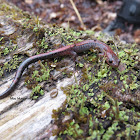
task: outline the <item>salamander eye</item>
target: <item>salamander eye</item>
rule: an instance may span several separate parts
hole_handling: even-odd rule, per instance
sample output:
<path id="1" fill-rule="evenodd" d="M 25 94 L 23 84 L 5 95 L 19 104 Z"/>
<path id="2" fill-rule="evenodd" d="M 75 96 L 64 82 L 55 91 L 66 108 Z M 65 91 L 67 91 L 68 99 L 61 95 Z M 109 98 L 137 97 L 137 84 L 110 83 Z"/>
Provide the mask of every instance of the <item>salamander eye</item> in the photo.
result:
<path id="1" fill-rule="evenodd" d="M 110 59 L 109 58 L 109 63 L 112 63 L 114 61 Z"/>

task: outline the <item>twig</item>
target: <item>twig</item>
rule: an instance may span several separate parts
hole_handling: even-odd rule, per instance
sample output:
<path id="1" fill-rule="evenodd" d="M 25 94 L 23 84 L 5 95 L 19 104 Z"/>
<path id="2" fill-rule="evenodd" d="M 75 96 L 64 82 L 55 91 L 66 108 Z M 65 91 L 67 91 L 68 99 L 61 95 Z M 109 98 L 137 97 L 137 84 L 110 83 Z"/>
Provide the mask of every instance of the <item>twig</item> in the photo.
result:
<path id="1" fill-rule="evenodd" d="M 73 0 L 70 0 L 71 4 L 72 4 L 73 8 L 75 11 L 81 24 L 85 31 L 86 27 L 84 24 L 79 12 L 74 3 Z"/>

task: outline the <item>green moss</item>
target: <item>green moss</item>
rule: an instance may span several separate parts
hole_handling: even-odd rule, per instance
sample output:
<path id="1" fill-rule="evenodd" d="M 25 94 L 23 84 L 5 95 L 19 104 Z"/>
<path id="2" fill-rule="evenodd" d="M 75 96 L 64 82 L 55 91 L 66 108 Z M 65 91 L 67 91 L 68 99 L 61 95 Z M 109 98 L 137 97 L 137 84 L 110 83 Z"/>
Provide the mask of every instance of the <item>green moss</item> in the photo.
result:
<path id="1" fill-rule="evenodd" d="M 128 66 L 125 70 L 121 72 L 117 70 L 114 70 L 104 63 L 100 64 L 99 68 L 97 63 L 96 70 L 93 64 L 89 64 L 93 61 L 88 61 L 94 59 L 89 52 L 89 56 L 85 58 L 87 59 L 82 60 L 82 66 L 78 65 L 76 66 L 80 68 L 82 75 L 80 83 L 63 88 L 64 91 L 67 95 L 67 103 L 66 108 L 63 106 L 66 110 L 64 114 L 71 114 L 72 118 L 71 118 L 66 122 L 74 122 L 72 128 L 70 123 L 66 123 L 61 120 L 63 120 L 61 115 L 61 110 L 58 111 L 59 115 L 57 119 L 58 120 L 54 119 L 57 124 L 61 124 L 62 129 L 57 130 L 60 133 L 53 133 L 58 136 L 58 139 L 64 138 L 79 139 L 88 139 L 86 140 L 95 139 L 109 139 L 130 138 L 139 137 L 138 131 L 134 129 L 135 124 L 138 124 L 139 122 L 137 118 L 132 118 L 132 112 L 138 115 L 138 111 L 132 111 L 127 109 L 124 101 L 117 101 L 122 99 L 114 97 L 117 90 L 121 93 L 122 96 L 126 94 L 129 90 L 129 96 L 131 96 L 133 90 L 138 88 L 137 73 L 133 71 L 132 67 L 134 62 L 131 57 L 135 56 L 137 51 L 131 51 L 131 56 L 129 56 L 124 50 L 123 53 L 119 53 L 121 59 L 123 56 L 123 58 Z M 82 130 L 81 137 L 73 132 L 77 128 L 76 123 L 78 126 L 78 130 Z M 130 129 L 127 129 L 128 124 L 134 127 L 131 130 L 133 133 L 130 133 Z M 136 102 L 132 102 L 137 106 L 138 99 L 135 98 Z M 101 88 L 104 92 L 100 92 Z M 105 125 L 108 121 L 109 125 Z M 106 81 L 106 83 L 103 82 Z M 134 120 L 132 121 L 129 120 Z"/>
<path id="2" fill-rule="evenodd" d="M 0 75 L 1 77 L 5 74 L 4 73 L 10 72 L 18 68 L 19 65 L 22 61 L 23 56 L 18 57 L 18 55 L 14 55 L 12 59 L 8 62 L 6 62 L 2 65 L 4 66 L 0 66 Z"/>
<path id="3" fill-rule="evenodd" d="M 47 81 L 49 79 L 50 75 L 50 71 L 54 70 L 52 69 L 54 68 L 50 68 L 47 63 L 48 62 L 42 63 L 40 60 L 39 62 L 40 68 L 37 70 L 32 70 L 32 77 L 28 77 L 25 81 L 26 81 L 26 84 L 28 88 L 32 88 L 31 98 L 34 99 L 36 99 L 42 95 L 44 95 L 44 87 L 39 84 L 40 83 L 44 81 Z"/>
<path id="4" fill-rule="evenodd" d="M 2 41 L 4 37 L 2 37 L 1 36 L 0 41 Z"/>
<path id="5" fill-rule="evenodd" d="M 111 44 L 110 47 L 118 51 L 118 55 L 122 63 L 125 63 L 125 69 L 121 71 L 112 68 L 105 63 L 105 59 L 97 57 L 98 53 L 92 50 L 85 53 L 78 57 L 78 61 L 77 65 L 73 67 L 75 71 L 70 71 L 66 68 L 61 71 L 61 77 L 57 78 L 53 77 L 54 71 L 59 71 L 59 68 L 66 66 L 61 66 L 63 62 L 62 59 L 56 59 L 43 61 L 36 63 L 37 67 L 33 65 L 28 69 L 26 74 L 24 75 L 27 88 L 32 89 L 31 98 L 36 99 L 47 92 L 45 88 L 46 84 L 55 85 L 55 83 L 59 78 L 70 77 L 78 70 L 79 75 L 77 79 L 76 75 L 74 80 L 77 81 L 71 85 L 62 88 L 67 97 L 65 103 L 57 111 L 53 111 L 54 123 L 59 127 L 54 133 L 58 139 L 85 139 L 89 140 L 94 139 L 128 139 L 139 138 L 140 122 L 140 115 L 139 110 L 140 102 L 140 97 L 138 93 L 140 89 L 139 82 L 137 78 L 138 72 L 135 67 L 138 63 L 139 46 L 135 44 L 121 44 L 121 42 L 110 36 L 108 40 L 114 41 L 117 46 Z M 1 42 L 0 47 L 0 55 L 3 60 L 12 55 L 12 59 L 6 61 L 0 65 L 0 75 L 5 76 L 18 68 L 19 64 L 25 59 L 25 55 L 27 56 L 32 49 L 36 50 L 31 55 L 39 54 L 59 48 L 65 45 L 74 44 L 80 41 L 88 39 L 93 39 L 94 32 L 92 30 L 82 31 L 75 31 L 70 28 L 66 29 L 52 25 L 47 29 L 39 19 L 29 15 L 29 14 L 23 12 L 17 8 L 13 8 L 5 3 L 0 3 L 0 15 L 6 15 L 13 23 L 13 27 L 17 32 L 12 35 L 5 36 L 3 35 L 0 39 Z M 33 42 L 33 46 L 25 53 L 23 47 L 17 45 L 18 39 L 27 34 L 27 33 L 31 33 L 29 37 L 25 40 L 25 44 Z M 101 34 L 96 38 L 102 41 L 107 37 L 103 34 Z M 3 30 L 0 34 L 6 34 Z M 69 119 L 65 121 L 67 115 Z M 22 47 L 23 51 L 19 52 Z"/>
<path id="6" fill-rule="evenodd" d="M 114 138 L 112 136 L 116 133 L 114 132 L 120 129 L 119 125 L 118 127 L 118 122 L 115 122 L 111 125 L 113 126 L 110 126 L 103 136 L 103 139 L 105 140 L 109 140 L 110 138 Z"/>

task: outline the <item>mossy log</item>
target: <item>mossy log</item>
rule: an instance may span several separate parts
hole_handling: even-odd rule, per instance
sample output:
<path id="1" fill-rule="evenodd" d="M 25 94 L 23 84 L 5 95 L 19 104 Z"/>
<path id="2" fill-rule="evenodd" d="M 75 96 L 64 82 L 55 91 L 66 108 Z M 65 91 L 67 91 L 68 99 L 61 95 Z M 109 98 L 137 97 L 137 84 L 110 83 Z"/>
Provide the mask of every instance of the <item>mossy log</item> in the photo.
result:
<path id="1" fill-rule="evenodd" d="M 67 96 L 74 93 L 78 93 L 78 99 L 75 95 L 68 98 L 67 103 L 69 108 L 69 101 L 73 104 L 73 110 L 66 113 L 71 114 L 75 108 L 80 112 L 80 115 L 75 113 L 69 116 L 69 121 L 70 119 L 74 120 L 74 114 L 82 118 L 78 120 L 87 120 L 81 115 L 83 115 L 82 109 L 78 107 L 84 106 L 85 103 L 89 105 L 93 104 L 94 109 L 99 109 L 100 115 L 97 112 L 97 118 L 105 118 L 111 111 L 115 114 L 112 118 L 118 122 L 122 122 L 122 118 L 132 117 L 131 113 L 127 109 L 127 104 L 134 107 L 136 112 L 132 112 L 136 114 L 140 111 L 140 97 L 139 74 L 139 67 L 140 61 L 139 46 L 125 43 L 120 41 L 116 36 L 116 38 L 101 34 L 96 34 L 92 31 L 76 31 L 69 28 L 67 29 L 62 28 L 55 25 L 50 25 L 46 24 L 33 15 L 29 14 L 28 12 L 24 12 L 12 4 L 0 0 L 0 94 L 7 89 L 10 84 L 11 84 L 17 69 L 21 62 L 27 58 L 34 55 L 59 48 L 63 44 L 65 45 L 83 40 L 96 38 L 100 40 L 111 44 L 113 42 L 112 48 L 117 52 L 118 47 L 118 55 L 122 61 L 121 64 L 120 69 L 113 69 L 105 63 L 103 58 L 97 58 L 97 52 L 92 52 L 90 51 L 77 57 L 77 65 L 70 57 L 62 58 L 57 58 L 48 60 L 40 61 L 30 65 L 24 72 L 16 89 L 7 97 L 0 100 L 0 139 L 8 140 L 21 139 L 40 139 L 47 138 L 52 136 L 51 130 L 55 127 L 59 131 L 55 132 L 56 136 L 60 131 L 63 135 L 64 129 L 61 130 L 61 124 L 64 128 L 68 125 L 63 124 L 63 119 L 58 123 L 59 115 L 53 115 L 55 119 L 55 124 L 60 124 L 56 127 L 52 121 L 52 109 L 58 109 L 63 104 L 62 108 L 58 112 L 62 113 L 63 108 L 68 107 L 64 102 Z M 137 127 L 132 128 L 135 132 L 136 137 L 138 137 L 137 129 L 140 125 L 139 115 L 134 115 L 136 119 L 133 121 Z M 123 120 L 125 122 L 120 134 L 122 137 L 127 135 L 125 130 L 127 123 L 133 125 L 133 123 L 129 120 Z M 107 126 L 106 132 L 100 134 L 103 138 L 107 133 L 111 134 L 110 138 L 113 137 L 117 138 L 114 132 L 112 135 L 109 131 L 110 126 Z M 100 107 L 108 103 L 113 105 L 107 111 L 106 115 L 102 114 L 102 112 L 107 107 Z M 89 137 L 93 138 L 91 131 L 90 135 L 86 133 L 83 138 Z M 122 116 L 122 110 L 127 112 L 128 117 Z M 81 138 L 81 135 L 76 137 L 71 135 L 71 137 L 76 139 Z M 89 118 L 91 114 L 87 113 L 87 118 Z M 110 120 L 110 125 L 114 123 L 114 121 Z M 117 108 L 115 113 L 113 106 Z M 118 129 L 113 131 L 119 133 Z M 77 90 L 73 90 L 75 89 L 74 85 L 76 85 Z M 74 107 L 74 102 L 78 106 Z M 93 128 L 93 131 L 99 127 Z M 117 104 L 121 103 L 121 107 Z M 104 124 L 102 128 L 106 127 Z"/>

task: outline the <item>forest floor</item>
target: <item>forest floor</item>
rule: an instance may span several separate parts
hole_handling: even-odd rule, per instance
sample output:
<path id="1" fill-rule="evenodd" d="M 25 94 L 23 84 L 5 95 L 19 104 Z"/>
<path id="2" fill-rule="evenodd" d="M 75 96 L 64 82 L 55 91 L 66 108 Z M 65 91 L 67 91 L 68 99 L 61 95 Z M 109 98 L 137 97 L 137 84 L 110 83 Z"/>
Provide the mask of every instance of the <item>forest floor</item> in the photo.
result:
<path id="1" fill-rule="evenodd" d="M 56 24 L 66 28 L 68 27 L 80 30 L 83 30 L 83 26 L 82 26 L 70 1 L 71 0 L 34 0 L 36 1 L 30 0 L 21 1 L 19 0 L 6 0 L 13 3 L 21 9 L 28 12 L 33 13 L 47 23 L 52 24 Z M 74 0 L 74 3 L 79 12 L 80 17 L 81 16 L 85 29 L 89 29 L 95 31 L 104 31 L 104 30 L 117 16 L 117 14 L 123 4 L 122 1 L 117 0 L 117 1 L 112 0 L 108 1 L 96 0 L 93 1 L 89 0 Z M 120 39 L 125 41 L 128 43 L 132 43 L 136 42 L 136 43 L 140 44 L 140 29 L 134 30 L 134 25 L 132 24 L 127 24 L 127 21 L 125 24 L 125 30 L 118 28 L 113 31 L 113 35 L 117 35 L 121 38 Z"/>

